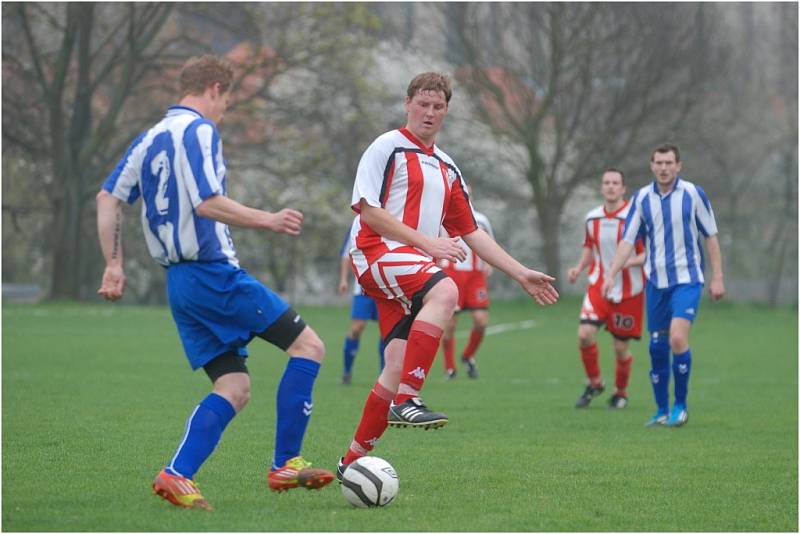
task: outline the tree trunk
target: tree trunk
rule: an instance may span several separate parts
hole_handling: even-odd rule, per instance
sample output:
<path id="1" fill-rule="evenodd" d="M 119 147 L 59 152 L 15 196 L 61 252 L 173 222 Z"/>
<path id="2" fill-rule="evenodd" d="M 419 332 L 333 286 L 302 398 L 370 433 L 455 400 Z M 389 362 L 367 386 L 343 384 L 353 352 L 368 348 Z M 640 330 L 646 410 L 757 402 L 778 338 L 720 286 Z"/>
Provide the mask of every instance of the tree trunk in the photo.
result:
<path id="1" fill-rule="evenodd" d="M 557 279 L 553 286 L 560 290 L 561 267 L 560 256 L 560 219 L 561 211 L 560 206 L 546 202 L 534 202 L 537 213 L 542 242 L 543 264 L 542 266 L 542 259 L 535 259 L 532 267 L 538 270 L 542 270 Z"/>
<path id="2" fill-rule="evenodd" d="M 56 205 L 56 212 L 54 216 L 52 259 L 52 282 L 50 294 L 50 299 L 64 299 L 77 300 L 80 296 L 80 290 L 81 224 L 84 204 L 81 193 L 73 188 L 66 190 Z"/>

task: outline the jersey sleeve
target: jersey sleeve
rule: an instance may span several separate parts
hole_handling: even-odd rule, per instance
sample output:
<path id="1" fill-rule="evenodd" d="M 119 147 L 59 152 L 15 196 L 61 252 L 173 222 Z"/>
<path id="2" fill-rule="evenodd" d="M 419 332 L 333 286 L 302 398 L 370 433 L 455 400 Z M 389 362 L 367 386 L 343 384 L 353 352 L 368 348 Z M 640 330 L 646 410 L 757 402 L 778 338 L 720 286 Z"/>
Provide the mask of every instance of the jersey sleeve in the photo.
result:
<path id="1" fill-rule="evenodd" d="M 472 233 L 477 229 L 477 225 L 463 179 L 458 172 L 456 179 L 453 184 L 448 205 L 444 215 L 444 219 L 442 224 L 451 237 L 458 237 Z"/>
<path id="2" fill-rule="evenodd" d="M 593 245 L 593 240 L 589 231 L 589 226 L 588 222 L 584 224 L 585 228 L 585 233 L 583 243 L 583 247 L 587 248 L 591 248 Z"/>
<path id="3" fill-rule="evenodd" d="M 191 203 L 195 208 L 206 199 L 215 195 L 223 194 L 222 182 L 224 178 L 225 169 L 223 161 L 221 141 L 216 127 L 210 121 L 199 119 L 186 128 L 183 139 L 188 169 L 183 169 L 188 172 L 177 173 L 184 179 Z"/>
<path id="4" fill-rule="evenodd" d="M 141 193 L 139 183 L 139 178 L 143 156 L 143 151 L 141 150 L 142 142 L 145 136 L 146 132 L 139 135 L 131 144 L 126 153 L 109 176 L 107 177 L 102 186 L 102 189 L 108 192 L 113 196 L 132 205 L 139 197 Z"/>
<path id="5" fill-rule="evenodd" d="M 718 234 L 718 232 L 713 211 L 710 202 L 703 189 L 699 186 L 695 186 L 699 200 L 696 211 L 696 221 L 699 231 L 706 237 Z"/>
<path id="6" fill-rule="evenodd" d="M 642 229 L 642 213 L 641 204 L 643 195 L 637 194 L 634 198 L 624 224 L 624 230 L 622 240 L 634 246 L 634 244 Z"/>
<path id="7" fill-rule="evenodd" d="M 366 201 L 368 205 L 375 207 L 383 207 L 383 197 L 388 194 L 394 170 L 394 145 L 387 140 L 378 137 L 366 150 L 359 161 L 351 201 L 351 207 L 356 213 L 360 213 L 360 203 L 362 199 Z"/>
<path id="8" fill-rule="evenodd" d="M 346 234 L 344 235 L 344 239 L 339 252 L 339 256 L 342 257 L 348 256 L 351 248 L 351 238 L 352 224 L 348 228 Z"/>

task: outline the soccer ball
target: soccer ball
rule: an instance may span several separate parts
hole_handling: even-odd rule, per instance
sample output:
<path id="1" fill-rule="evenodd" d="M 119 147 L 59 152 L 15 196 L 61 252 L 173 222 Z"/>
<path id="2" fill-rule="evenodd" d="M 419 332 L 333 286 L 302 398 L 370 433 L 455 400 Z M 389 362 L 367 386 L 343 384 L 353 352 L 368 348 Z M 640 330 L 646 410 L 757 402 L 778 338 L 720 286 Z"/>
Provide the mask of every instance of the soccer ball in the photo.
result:
<path id="1" fill-rule="evenodd" d="M 393 467 L 386 461 L 377 457 L 365 456 L 349 464 L 343 475 L 341 487 L 344 497 L 354 506 L 362 508 L 387 506 L 392 502 L 398 493 L 399 485 L 399 479 Z"/>

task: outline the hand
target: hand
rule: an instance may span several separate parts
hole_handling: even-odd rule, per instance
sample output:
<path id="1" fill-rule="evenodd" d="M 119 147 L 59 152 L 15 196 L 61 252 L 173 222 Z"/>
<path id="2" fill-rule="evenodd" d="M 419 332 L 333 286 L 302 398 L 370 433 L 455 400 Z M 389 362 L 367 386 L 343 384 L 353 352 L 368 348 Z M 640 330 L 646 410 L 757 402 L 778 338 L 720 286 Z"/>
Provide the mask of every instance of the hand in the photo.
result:
<path id="1" fill-rule="evenodd" d="M 715 301 L 719 300 L 724 297 L 725 291 L 724 284 L 722 276 L 716 277 L 713 276 L 709 285 L 709 291 L 711 298 Z"/>
<path id="2" fill-rule="evenodd" d="M 614 286 L 614 282 L 613 278 L 605 277 L 601 289 L 601 294 L 604 298 L 608 299 L 610 294 L 612 291 Z"/>
<path id="3" fill-rule="evenodd" d="M 278 233 L 285 233 L 291 235 L 299 235 L 303 220 L 303 214 L 300 212 L 289 208 L 285 208 L 277 212 L 272 214 L 272 219 L 268 227 L 271 230 Z"/>
<path id="4" fill-rule="evenodd" d="M 575 283 L 580 273 L 580 270 L 576 267 L 571 267 L 567 272 L 568 280 L 571 284 Z"/>
<path id="5" fill-rule="evenodd" d="M 518 282 L 526 292 L 534 298 L 540 305 L 553 304 L 557 301 L 559 295 L 555 288 L 550 284 L 556 279 L 548 275 L 534 270 L 526 269 L 519 278 Z"/>
<path id="6" fill-rule="evenodd" d="M 106 300 L 115 301 L 119 299 L 123 296 L 125 280 L 125 276 L 121 266 L 106 266 L 102 279 L 101 286 L 97 291 L 97 293 L 103 296 Z"/>
<path id="7" fill-rule="evenodd" d="M 438 237 L 432 240 L 423 250 L 435 260 L 439 260 L 444 259 L 456 263 L 466 258 L 466 252 L 459 243 L 460 238 Z"/>
<path id="8" fill-rule="evenodd" d="M 346 279 L 343 279 L 339 281 L 337 289 L 338 293 L 338 294 L 343 295 L 346 293 L 348 287 L 348 283 Z"/>

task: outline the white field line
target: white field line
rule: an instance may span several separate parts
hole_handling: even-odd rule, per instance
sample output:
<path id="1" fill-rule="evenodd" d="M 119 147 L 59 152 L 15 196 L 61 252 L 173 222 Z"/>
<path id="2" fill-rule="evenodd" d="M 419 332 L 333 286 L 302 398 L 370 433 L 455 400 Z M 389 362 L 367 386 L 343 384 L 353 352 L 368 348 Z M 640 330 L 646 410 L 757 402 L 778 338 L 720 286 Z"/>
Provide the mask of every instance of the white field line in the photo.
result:
<path id="1" fill-rule="evenodd" d="M 533 328 L 537 325 L 535 320 L 524 320 L 524 321 L 508 323 L 504 323 L 488 326 L 485 331 L 485 336 L 495 335 L 511 331 L 521 330 Z M 455 336 L 458 338 L 467 337 L 471 330 L 461 330 L 456 332 Z"/>

